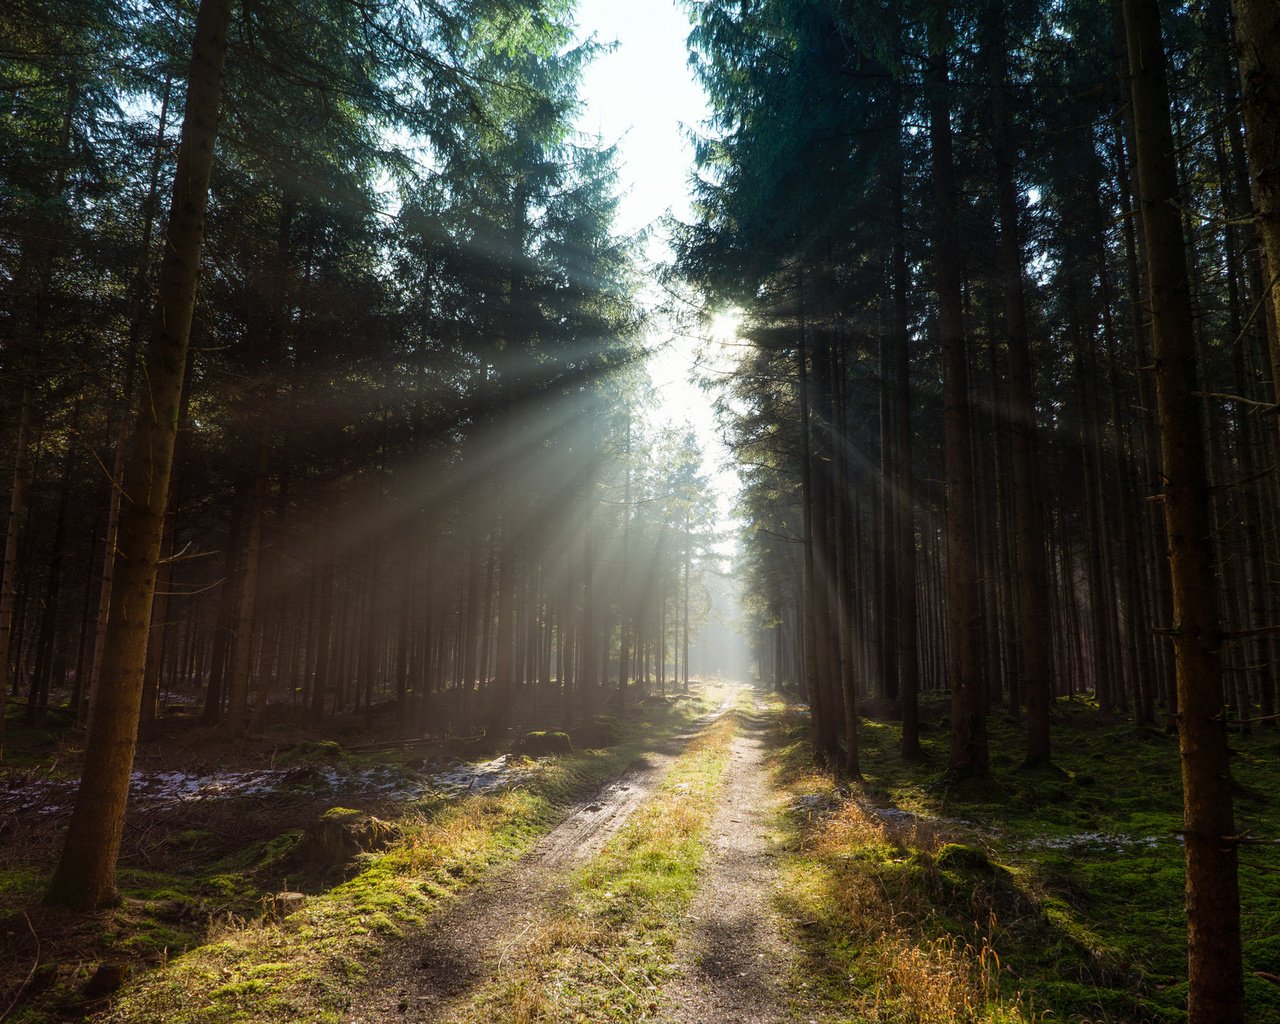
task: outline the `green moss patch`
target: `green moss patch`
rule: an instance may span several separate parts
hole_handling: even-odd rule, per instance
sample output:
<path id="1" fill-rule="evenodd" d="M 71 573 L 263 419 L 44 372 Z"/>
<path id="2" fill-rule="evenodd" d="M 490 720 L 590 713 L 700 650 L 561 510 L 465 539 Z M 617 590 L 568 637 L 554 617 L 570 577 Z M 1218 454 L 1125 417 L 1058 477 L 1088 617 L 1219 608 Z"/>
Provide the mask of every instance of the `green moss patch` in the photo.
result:
<path id="1" fill-rule="evenodd" d="M 567 732 L 540 730 L 526 733 L 513 746 L 514 752 L 534 757 L 569 754 L 573 752 L 573 743 Z"/>

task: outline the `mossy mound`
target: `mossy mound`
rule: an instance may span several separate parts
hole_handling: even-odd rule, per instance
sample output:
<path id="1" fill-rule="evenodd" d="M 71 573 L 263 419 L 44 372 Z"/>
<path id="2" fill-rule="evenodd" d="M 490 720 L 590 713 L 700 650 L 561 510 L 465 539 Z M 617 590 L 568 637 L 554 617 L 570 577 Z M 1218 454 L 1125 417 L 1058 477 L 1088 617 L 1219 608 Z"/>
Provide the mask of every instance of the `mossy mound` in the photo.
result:
<path id="1" fill-rule="evenodd" d="M 334 807 L 326 811 L 308 826 L 286 858 L 290 868 L 311 874 L 326 875 L 345 869 L 358 855 L 384 849 L 399 838 L 401 833 L 397 826 L 356 809 Z"/>
<path id="2" fill-rule="evenodd" d="M 985 852 L 979 848 L 957 843 L 946 843 L 938 852 L 935 858 L 935 863 L 940 870 L 953 871 L 959 873 L 973 873 L 995 875 L 1000 869 L 989 858 Z"/>
<path id="3" fill-rule="evenodd" d="M 648 721 L 663 721 L 674 714 L 677 706 L 676 702 L 680 699 L 678 695 L 670 696 L 651 694 L 645 697 L 635 705 L 636 710 Z"/>
<path id="4" fill-rule="evenodd" d="M 569 734 L 562 731 L 537 730 L 527 733 L 513 745 L 513 752 L 532 757 L 573 753 L 574 746 Z"/>

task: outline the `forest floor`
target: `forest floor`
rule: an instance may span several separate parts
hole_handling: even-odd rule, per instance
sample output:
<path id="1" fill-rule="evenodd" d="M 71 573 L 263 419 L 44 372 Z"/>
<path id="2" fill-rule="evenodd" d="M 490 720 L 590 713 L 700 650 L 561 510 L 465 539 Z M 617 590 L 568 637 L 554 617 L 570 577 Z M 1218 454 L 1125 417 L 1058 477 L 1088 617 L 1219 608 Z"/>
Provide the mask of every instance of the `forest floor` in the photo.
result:
<path id="1" fill-rule="evenodd" d="M 864 780 L 852 786 L 815 770 L 808 752 L 806 713 L 763 692 L 741 687 L 640 704 L 605 722 L 616 745 L 537 760 L 477 751 L 469 763 L 401 752 L 338 759 L 321 743 L 304 749 L 327 757 L 303 795 L 286 785 L 220 799 L 207 789 L 189 806 L 153 800 L 130 822 L 120 908 L 84 920 L 62 916 L 37 904 L 53 846 L 21 844 L 52 829 L 32 807 L 0 828 L 0 1020 L 37 1024 L 86 1016 L 102 1022 L 455 1022 L 461 1024 L 654 1021 L 658 1024 L 905 1024 L 1181 1021 L 1185 986 L 1177 744 L 1164 730 L 1105 720 L 1083 701 L 1061 701 L 1055 713 L 1057 766 L 1028 773 L 1018 768 L 1020 725 L 998 712 L 991 717 L 993 778 L 956 787 L 945 778 L 945 706 L 927 703 L 921 763 L 901 761 L 896 723 L 862 720 Z M 1274 794 L 1280 790 L 1280 735 L 1232 735 L 1240 829 L 1254 840 L 1241 851 L 1249 1021 L 1280 1024 L 1280 852 Z M 298 856 L 315 839 L 317 820 L 348 828 L 327 868 Z M 117 992 L 96 992 L 93 979 L 101 964 L 131 972 Z M 466 788 L 436 786 L 432 778 L 469 771 Z M 217 771 L 277 770 L 245 763 Z"/>
<path id="2" fill-rule="evenodd" d="M 803 946 L 801 972 L 832 1021 L 1114 1024 L 1185 1021 L 1186 958 L 1179 760 L 1176 738 L 1164 729 L 1104 716 L 1087 700 L 1059 700 L 1054 711 L 1054 766 L 1022 770 L 1023 727 L 1000 708 L 990 714 L 991 777 L 955 784 L 946 776 L 947 708 L 935 695 L 923 707 L 922 760 L 912 765 L 899 757 L 900 725 L 864 718 L 860 727 L 863 780 L 851 788 L 813 770 L 806 717 L 793 710 L 782 713 L 770 759 L 776 781 L 795 813 L 786 818 L 787 848 L 781 909 Z M 1280 813 L 1280 732 L 1265 727 L 1251 735 L 1231 733 L 1237 829 L 1248 839 L 1241 847 L 1240 880 L 1247 1016 L 1251 1024 L 1280 1024 Z"/>

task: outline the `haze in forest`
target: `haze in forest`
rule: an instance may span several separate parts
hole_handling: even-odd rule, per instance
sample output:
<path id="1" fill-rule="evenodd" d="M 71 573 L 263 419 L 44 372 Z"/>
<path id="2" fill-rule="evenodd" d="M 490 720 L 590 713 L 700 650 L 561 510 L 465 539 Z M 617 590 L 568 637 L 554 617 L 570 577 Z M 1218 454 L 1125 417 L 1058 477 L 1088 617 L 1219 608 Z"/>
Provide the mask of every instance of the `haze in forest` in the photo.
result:
<path id="1" fill-rule="evenodd" d="M 675 223 L 692 220 L 690 181 L 695 172 L 693 138 L 709 115 L 706 98 L 690 67 L 686 39 L 692 25 L 687 11 L 671 0 L 651 0 L 622 4 L 605 0 L 583 0 L 574 8 L 578 39 L 593 38 L 605 48 L 584 70 L 578 128 L 618 148 L 619 192 L 618 227 L 624 232 L 645 234 L 644 257 L 652 265 L 672 262 L 671 236 Z M 719 514 L 726 530 L 740 483 L 721 438 L 720 427 L 702 380 L 718 381 L 731 361 L 724 350 L 738 341 L 732 309 L 709 309 L 704 316 L 688 305 L 697 299 L 688 292 L 672 311 L 670 293 L 650 282 L 642 294 L 654 318 L 644 343 L 653 353 L 646 364 L 657 398 L 650 415 L 657 421 L 692 424 L 703 453 L 704 466 L 717 495 Z"/>
<path id="2" fill-rule="evenodd" d="M 1276 724 L 1280 723 L 1280 10 L 1273 0 L 957 0 L 685 0 L 628 5 L 597 0 L 197 0 L 179 5 L 13 0 L 0 11 L 0 1019 L 23 1021 L 461 1020 L 935 1020 L 943 1024 L 1280 1022 Z"/>

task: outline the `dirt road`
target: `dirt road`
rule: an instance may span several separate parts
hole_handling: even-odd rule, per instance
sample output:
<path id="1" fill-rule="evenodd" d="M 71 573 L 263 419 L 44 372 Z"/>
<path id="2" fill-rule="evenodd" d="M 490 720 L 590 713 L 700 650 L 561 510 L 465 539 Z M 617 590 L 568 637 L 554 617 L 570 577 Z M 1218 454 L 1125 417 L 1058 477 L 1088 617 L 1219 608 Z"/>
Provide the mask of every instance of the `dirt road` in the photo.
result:
<path id="1" fill-rule="evenodd" d="M 484 985 L 521 960 L 528 935 L 537 933 L 567 901 L 575 869 L 604 847 L 651 794 L 667 769 L 696 729 L 643 759 L 574 809 L 524 857 L 500 869 L 457 900 L 417 936 L 392 944 L 346 1019 L 350 1024 L 385 1024 L 408 1021 L 430 1024 L 457 1019 Z M 770 904 L 777 885 L 777 866 L 769 833 L 773 797 L 764 768 L 766 720 L 745 714 L 731 750 L 731 761 L 719 804 L 707 837 L 708 859 L 676 948 L 674 975 L 662 991 L 654 1017 L 663 1024 L 757 1024 L 810 1019 L 798 1003 L 791 977 L 795 964 L 794 952 L 781 933 Z"/>
<path id="2" fill-rule="evenodd" d="M 709 858 L 696 899 L 690 909 L 688 927 L 677 950 L 678 977 L 664 990 L 659 1019 L 666 1024 L 768 1024 L 796 1019 L 787 980 L 795 962 L 792 949 L 783 939 L 770 904 L 777 882 L 776 860 L 770 842 L 768 824 L 772 811 L 772 795 L 764 769 L 764 724 L 748 717 L 733 744 L 731 765 L 722 800 L 708 838 Z"/>
<path id="3" fill-rule="evenodd" d="M 406 1020 L 428 1024 L 450 1020 L 480 984 L 500 973 L 524 935 L 561 903 L 573 869 L 601 849 L 651 793 L 656 782 L 692 736 L 730 708 L 729 700 L 696 728 L 632 764 L 626 773 L 574 807 L 563 821 L 522 858 L 499 869 L 441 913 L 419 935 L 391 945 L 346 1018 L 349 1024 L 402 1024 Z"/>

